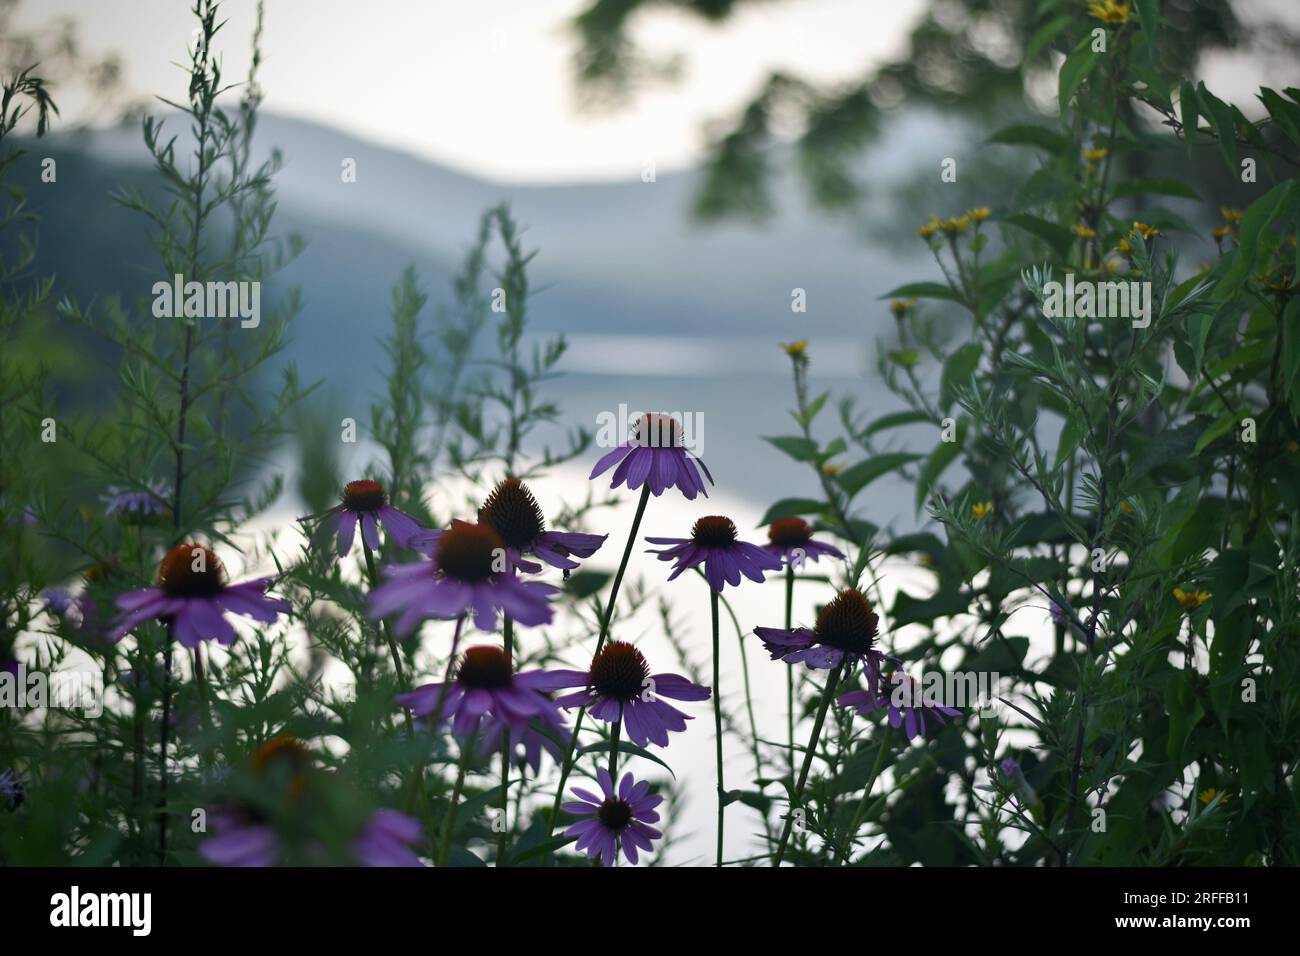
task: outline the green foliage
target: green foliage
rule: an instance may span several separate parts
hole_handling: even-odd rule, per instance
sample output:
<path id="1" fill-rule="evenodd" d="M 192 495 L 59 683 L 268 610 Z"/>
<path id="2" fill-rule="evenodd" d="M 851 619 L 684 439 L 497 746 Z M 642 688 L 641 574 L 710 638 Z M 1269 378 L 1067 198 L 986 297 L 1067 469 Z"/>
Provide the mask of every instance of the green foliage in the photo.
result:
<path id="1" fill-rule="evenodd" d="M 834 446 L 858 448 L 822 501 L 779 502 L 770 513 L 830 514 L 853 549 L 843 587 L 868 579 L 901 658 L 1002 674 L 1000 714 L 968 715 L 897 759 L 875 815 L 861 817 L 871 847 L 856 863 L 1161 864 L 1294 864 L 1300 860 L 1300 816 L 1293 787 L 1300 673 L 1294 652 L 1296 467 L 1300 467 L 1300 404 L 1296 404 L 1297 356 L 1298 90 L 1260 91 L 1266 115 L 1253 121 L 1204 87 L 1182 82 L 1166 49 L 1172 5 L 1144 3 L 1107 29 L 1107 52 L 1091 52 L 1091 17 L 1042 2 L 1038 15 L 1051 18 L 1024 54 L 1028 61 L 1049 47 L 1070 51 L 1059 71 L 1060 122 L 1004 126 L 988 142 L 1034 150 L 1041 164 L 1009 203 L 921 225 L 941 279 L 911 282 L 893 291 L 898 344 L 880 342 L 880 370 L 902 407 L 863 424 L 847 400 Z M 1217 142 L 1226 176 L 1243 182 L 1252 199 L 1243 211 L 1224 207 L 1213 236 L 1219 257 L 1198 269 L 1169 237 L 1194 228 L 1161 203 L 1199 200 L 1199 190 L 1176 176 L 1133 175 L 1137 153 L 1148 171 L 1192 141 Z M 909 479 L 931 520 L 920 533 L 855 535 L 871 503 L 851 501 L 859 482 L 889 471 Z M 797 849 L 806 863 L 822 859 L 856 787 L 839 797 L 826 790 L 842 761 L 877 747 L 886 729 L 855 726 L 842 742 L 827 744 L 824 777 L 811 783 L 820 823 Z M 1049 289 L 1069 274 L 1073 283 L 1150 283 L 1151 315 L 1074 316 L 1052 308 Z M 875 582 L 911 568 L 918 554 L 932 586 L 885 592 Z M 828 446 L 810 434 L 797 447 L 778 445 L 797 460 L 819 465 Z M 793 359 L 798 409 L 805 393 L 815 344 Z M 1171 133 L 1161 138 L 1140 118 L 1139 102 L 1165 117 Z M 999 767 L 1004 759 L 1018 761 L 1023 783 Z M 931 318 L 946 309 L 944 332 Z M 954 802 L 944 780 L 961 785 Z M 884 444 L 904 424 L 903 441 Z"/>

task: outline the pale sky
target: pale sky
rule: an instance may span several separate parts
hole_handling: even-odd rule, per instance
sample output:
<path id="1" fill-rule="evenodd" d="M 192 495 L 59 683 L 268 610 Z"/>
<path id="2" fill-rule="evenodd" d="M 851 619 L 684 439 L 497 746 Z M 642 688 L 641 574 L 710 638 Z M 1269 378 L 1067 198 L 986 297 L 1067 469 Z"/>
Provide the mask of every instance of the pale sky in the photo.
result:
<path id="1" fill-rule="evenodd" d="M 564 26 L 584 0 L 268 0 L 262 77 L 267 109 L 324 123 L 484 178 L 510 183 L 634 179 L 648 161 L 665 171 L 693 165 L 704 155 L 706 121 L 730 117 L 753 96 L 770 69 L 781 68 L 817 81 L 858 79 L 873 64 L 902 53 L 906 35 L 925 7 L 925 0 L 790 0 L 746 7 L 718 29 L 675 11 L 656 11 L 635 20 L 637 42 L 651 52 L 685 54 L 686 72 L 679 83 L 644 91 L 624 110 L 596 115 L 577 111 L 571 80 L 572 39 Z M 80 22 L 83 47 L 94 54 L 116 51 L 126 63 L 126 81 L 131 90 L 184 98 L 184 78 L 172 63 L 183 58 L 193 27 L 189 0 L 22 0 L 17 25 L 26 30 L 66 15 Z M 1295 86 L 1300 77 L 1263 77 L 1247 54 L 1211 57 L 1204 74 L 1209 85 L 1228 99 L 1249 101 L 1259 81 Z M 221 9 L 229 22 L 218 42 L 228 79 L 242 78 L 246 71 L 255 0 L 228 0 Z M 1298 0 L 1240 0 L 1238 12 L 1247 17 L 1266 11 L 1297 22 Z M 76 116 L 76 103 L 63 97 L 64 116 Z"/>
<path id="2" fill-rule="evenodd" d="M 335 125 L 382 144 L 399 147 L 485 178 L 524 182 L 633 178 L 650 159 L 662 170 L 691 165 L 703 153 L 705 121 L 729 116 L 753 95 L 768 69 L 784 66 L 821 81 L 858 76 L 873 62 L 898 53 L 907 29 L 923 8 L 922 0 L 788 0 L 744 12 L 717 30 L 677 12 L 657 13 L 638 21 L 637 39 L 650 50 L 686 54 L 686 71 L 680 83 L 640 94 L 632 107 L 602 116 L 577 112 L 569 62 L 574 45 L 564 23 L 584 5 L 580 0 L 268 0 L 262 76 L 267 109 Z M 193 24 L 187 0 L 24 0 L 17 21 L 25 30 L 67 14 L 80 22 L 83 46 L 96 54 L 115 50 L 126 62 L 126 81 L 133 89 L 184 97 L 184 77 L 170 63 L 183 58 Z M 222 9 L 229 22 L 218 39 L 228 78 L 245 75 L 255 2 L 229 0 Z"/>

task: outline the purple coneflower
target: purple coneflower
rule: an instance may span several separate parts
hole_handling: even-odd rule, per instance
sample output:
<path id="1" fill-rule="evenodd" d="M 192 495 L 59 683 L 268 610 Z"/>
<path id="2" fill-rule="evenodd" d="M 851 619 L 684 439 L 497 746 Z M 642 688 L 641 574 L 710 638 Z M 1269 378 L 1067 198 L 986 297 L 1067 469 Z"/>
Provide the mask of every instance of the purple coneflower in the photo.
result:
<path id="1" fill-rule="evenodd" d="M 841 592 L 820 610 L 814 629 L 801 627 L 788 630 L 775 628 L 756 627 L 755 632 L 773 658 L 791 664 L 804 663 L 812 669 L 832 669 L 847 659 L 850 664 L 861 659 L 868 674 L 877 674 L 883 655 L 874 648 L 880 621 L 870 602 L 857 589 L 848 589 Z"/>
<path id="2" fill-rule="evenodd" d="M 285 860 L 284 845 L 264 812 L 243 803 L 221 808 L 209 818 L 212 835 L 199 844 L 198 851 L 203 858 L 214 865 L 234 867 L 271 867 Z M 423 865 L 411 848 L 422 840 L 422 827 L 420 822 L 394 810 L 380 809 L 370 814 L 348 846 L 354 862 L 366 867 L 417 867 Z M 293 737 L 282 736 L 274 738 L 261 746 L 252 758 L 252 770 L 262 783 L 297 810 L 304 795 L 317 777 L 311 754 Z M 328 862 L 328 852 L 318 840 L 310 839 L 299 847 L 304 856 L 314 861 Z"/>
<path id="3" fill-rule="evenodd" d="M 654 841 L 663 835 L 659 830 L 649 825 L 659 821 L 659 814 L 655 809 L 663 800 L 662 796 L 649 794 L 650 785 L 647 781 L 636 782 L 630 773 L 624 773 L 615 794 L 612 777 L 604 767 L 597 770 L 601 796 L 575 786 L 572 792 L 579 800 L 564 803 L 561 808 L 565 812 L 582 818 L 567 829 L 564 835 L 576 837 L 574 848 L 587 854 L 590 859 L 600 858 L 604 866 L 612 866 L 620 849 L 630 863 L 637 864 L 639 851 L 652 851 Z"/>
<path id="4" fill-rule="evenodd" d="M 432 559 L 388 568 L 388 581 L 370 592 L 369 617 L 377 619 L 401 610 L 396 629 L 399 636 L 408 635 L 423 618 L 452 619 L 471 612 L 479 629 L 490 632 L 496 626 L 498 609 L 526 626 L 548 624 L 554 615 L 547 599 L 559 589 L 544 583 L 520 580 L 510 569 L 506 546 L 497 532 L 488 525 L 457 522 L 438 538 Z"/>
<path id="5" fill-rule="evenodd" d="M 423 865 L 411 847 L 419 844 L 422 839 L 422 825 L 418 820 L 391 809 L 378 809 L 371 814 L 358 837 L 352 842 L 352 850 L 360 865 L 367 867 L 419 867 Z"/>
<path id="6" fill-rule="evenodd" d="M 419 717 L 432 715 L 442 702 L 440 718 L 450 718 L 455 735 L 464 738 L 477 729 L 484 717 L 493 718 L 498 729 L 503 725 L 519 735 L 526 731 L 531 720 L 536 719 L 553 726 L 564 726 L 556 705 L 544 692 L 571 685 L 566 682 L 567 672 L 534 671 L 514 674 L 510 656 L 501 648 L 493 646 L 477 646 L 466 649 L 462 657 L 454 679 L 450 684 L 434 683 L 424 685 L 397 697 L 397 702 Z"/>
<path id="7" fill-rule="evenodd" d="M 524 555 L 531 554 L 553 567 L 568 571 L 580 567 L 573 557 L 588 558 L 602 546 L 608 535 L 571 532 L 546 531 L 543 511 L 529 488 L 518 479 L 508 478 L 499 483 L 484 501 L 478 512 L 478 523 L 492 527 L 500 536 L 505 544 L 511 566 L 525 572 L 536 573 L 542 571 L 542 565 L 525 559 Z M 430 530 L 418 535 L 411 546 L 431 554 L 445 531 Z"/>
<path id="8" fill-rule="evenodd" d="M 693 683 L 680 675 L 665 673 L 651 675 L 649 665 L 642 653 L 630 643 L 610 640 L 594 657 L 589 671 L 557 670 L 548 673 L 555 681 L 554 687 L 581 686 L 585 689 L 558 698 L 556 702 L 561 707 L 588 706 L 590 714 L 597 719 L 612 722 L 621 720 L 630 741 L 641 746 L 652 741 L 660 746 L 668 746 L 668 733 L 684 731 L 689 717 L 659 697 L 667 697 L 682 701 L 700 701 L 710 699 L 711 689 Z"/>
<path id="9" fill-rule="evenodd" d="M 700 471 L 713 483 L 712 477 L 702 460 L 687 451 L 683 444 L 682 425 L 670 415 L 646 414 L 640 417 L 630 439 L 602 457 L 596 464 L 590 476 L 592 480 L 619 462 L 612 477 L 611 488 L 625 483 L 630 491 L 647 483 L 652 493 L 657 497 L 670 487 L 677 486 L 687 499 L 694 499 L 697 493 L 707 494 Z"/>
<path id="10" fill-rule="evenodd" d="M 227 613 L 240 614 L 264 623 L 273 623 L 279 614 L 290 612 L 289 602 L 265 595 L 271 578 L 267 577 L 234 585 L 227 584 L 223 564 L 212 550 L 196 544 L 180 544 L 171 549 L 160 564 L 158 586 L 119 595 L 116 602 L 120 612 L 108 636 L 114 644 L 141 623 L 154 619 L 169 621 L 174 625 L 176 639 L 186 648 L 197 648 L 202 641 L 214 639 L 227 646 L 235 641 L 237 633 L 225 617 Z"/>
<path id="11" fill-rule="evenodd" d="M 347 482 L 340 497 L 340 504 L 325 511 L 299 519 L 303 522 L 319 520 L 318 527 L 328 533 L 336 533 L 337 550 L 340 557 L 346 556 L 352 549 L 358 524 L 365 544 L 372 550 L 378 550 L 380 543 L 378 530 L 381 523 L 394 542 L 403 548 L 411 548 L 413 539 L 427 531 L 411 516 L 391 506 L 386 492 L 381 484 L 372 480 L 365 479 Z"/>
<path id="12" fill-rule="evenodd" d="M 223 867 L 264 868 L 275 866 L 283 861 L 283 847 L 277 834 L 269 824 L 247 821 L 235 815 L 217 814 L 210 819 L 212 834 L 198 845 L 199 854 L 209 863 Z M 393 810 L 381 809 L 372 813 L 358 835 L 351 841 L 350 850 L 355 864 L 365 867 L 423 867 L 418 856 L 410 847 L 418 843 L 422 836 L 422 827 L 419 821 Z M 308 854 L 318 856 L 326 863 L 324 847 L 307 847 Z"/>
<path id="13" fill-rule="evenodd" d="M 519 729 L 492 713 L 487 715 L 481 728 L 479 750 L 480 757 L 486 761 L 499 751 L 503 732 L 508 732 L 510 736 L 507 750 L 513 763 L 521 751 L 525 763 L 536 775 L 540 772 L 542 752 L 547 751 L 556 763 L 560 764 L 564 758 L 564 750 L 558 741 L 566 730 L 562 716 L 549 710 L 540 715 L 540 723 L 550 730 L 550 734 L 544 733 L 531 723 Z"/>
<path id="14" fill-rule="evenodd" d="M 703 564 L 704 575 L 713 591 L 721 592 L 725 583 L 735 586 L 740 584 L 742 575 L 756 582 L 763 581 L 763 571 L 776 571 L 782 569 L 782 561 L 762 547 L 738 540 L 736 526 L 732 520 L 723 516 L 708 516 L 698 519 L 694 524 L 690 539 L 647 537 L 648 543 L 670 546 L 662 550 L 649 549 L 649 553 L 656 553 L 661 561 L 676 561 L 675 567 L 668 580 L 673 580 L 685 571 Z"/>
<path id="15" fill-rule="evenodd" d="M 768 553 L 783 559 L 787 565 L 797 568 L 804 560 L 816 560 L 822 556 L 829 556 L 842 559 L 845 555 L 838 548 L 812 539 L 813 530 L 806 520 L 799 517 L 780 518 L 770 524 L 768 531 L 769 543 L 763 547 Z"/>
<path id="16" fill-rule="evenodd" d="M 902 726 L 907 739 L 925 735 L 927 730 L 926 715 L 940 725 L 947 723 L 943 718 L 961 716 L 959 710 L 937 703 L 925 702 L 922 685 L 901 671 L 896 671 L 887 677 L 867 673 L 867 689 L 848 692 L 837 698 L 841 706 L 852 707 L 860 714 L 866 715 L 887 706 L 889 724 L 896 729 Z"/>
<path id="17" fill-rule="evenodd" d="M 109 516 L 120 515 L 125 522 L 146 522 L 170 513 L 171 505 L 168 499 L 171 495 L 170 486 L 161 481 L 148 482 L 142 489 L 124 489 L 118 486 L 110 486 L 107 490 L 108 494 L 102 499 L 106 502 L 105 514 Z"/>
<path id="18" fill-rule="evenodd" d="M 58 587 L 45 590 L 41 596 L 43 608 L 46 612 L 56 617 L 64 617 L 72 609 L 76 600 L 72 592 L 65 588 Z"/>

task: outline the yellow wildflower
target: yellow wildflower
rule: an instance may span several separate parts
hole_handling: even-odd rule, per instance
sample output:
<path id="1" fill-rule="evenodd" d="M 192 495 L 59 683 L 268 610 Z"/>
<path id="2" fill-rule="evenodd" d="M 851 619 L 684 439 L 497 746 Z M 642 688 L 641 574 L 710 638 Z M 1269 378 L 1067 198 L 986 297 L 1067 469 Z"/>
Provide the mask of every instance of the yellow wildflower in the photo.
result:
<path id="1" fill-rule="evenodd" d="M 1087 149 L 1082 151 L 1082 157 L 1092 162 L 1097 162 L 1107 157 L 1108 153 L 1108 148 L 1096 148 L 1094 149 Z"/>
<path id="2" fill-rule="evenodd" d="M 1220 213 L 1225 222 L 1236 225 L 1241 223 L 1244 217 L 1244 213 L 1241 209 L 1225 206 L 1220 206 Z"/>
<path id="3" fill-rule="evenodd" d="M 1211 598 L 1211 593 L 1199 590 L 1187 591 L 1177 587 L 1173 589 L 1173 594 L 1182 607 L 1187 610 L 1194 610 L 1200 607 L 1204 604 Z"/>
<path id="4" fill-rule="evenodd" d="M 982 519 L 994 510 L 992 501 L 976 502 L 972 507 L 972 511 L 977 519 Z"/>
<path id="5" fill-rule="evenodd" d="M 1122 513 L 1129 514 L 1133 513 L 1133 508 L 1127 500 L 1120 500 L 1119 508 Z"/>
<path id="6" fill-rule="evenodd" d="M 1117 251 L 1127 255 L 1131 250 L 1131 246 L 1127 239 L 1120 239 L 1116 247 Z"/>
<path id="7" fill-rule="evenodd" d="M 1097 234 L 1093 229 L 1083 224 L 1077 224 L 1071 228 L 1075 234 L 1081 238 L 1086 239 L 1095 238 Z"/>
<path id="8" fill-rule="evenodd" d="M 1154 226 L 1136 221 L 1133 224 L 1133 232 L 1140 234 L 1144 240 L 1149 240 L 1153 237 L 1161 235 L 1160 230 Z"/>
<path id="9" fill-rule="evenodd" d="M 1122 25 L 1128 22 L 1130 15 L 1130 10 L 1127 0 L 1089 0 L 1088 11 L 1094 18 L 1111 25 Z"/>
<path id="10" fill-rule="evenodd" d="M 805 339 L 790 343 L 782 343 L 782 347 L 786 354 L 792 357 L 801 357 L 805 355 L 808 347 L 808 340 Z"/>
<path id="11" fill-rule="evenodd" d="M 893 315 L 897 318 L 901 318 L 911 311 L 914 307 L 916 303 L 916 299 L 907 299 L 905 300 L 895 300 L 891 302 L 890 309 Z"/>
<path id="12" fill-rule="evenodd" d="M 943 232 L 950 236 L 963 232 L 971 225 L 971 218 L 967 213 L 959 217 L 950 217 L 942 222 L 940 227 Z"/>
<path id="13" fill-rule="evenodd" d="M 1213 801 L 1219 795 L 1219 791 L 1215 788 L 1209 788 L 1200 792 L 1198 796 L 1200 801 L 1203 805 L 1207 805 Z M 1220 805 L 1226 804 L 1231 798 L 1230 794 L 1225 793 L 1220 801 Z"/>
<path id="14" fill-rule="evenodd" d="M 821 472 L 828 477 L 833 477 L 839 474 L 843 469 L 843 465 L 835 463 L 828 462 L 821 465 Z"/>
<path id="15" fill-rule="evenodd" d="M 1217 240 L 1225 238 L 1229 234 L 1230 230 L 1228 226 L 1220 226 L 1213 229 L 1212 232 L 1213 237 Z"/>
<path id="16" fill-rule="evenodd" d="M 932 214 L 929 222 L 919 227 L 915 231 L 924 238 L 928 238 L 941 228 L 942 224 L 938 218 Z"/>
<path id="17" fill-rule="evenodd" d="M 989 218 L 991 214 L 991 208 L 982 206 L 970 210 L 965 214 L 977 223 L 982 222 Z"/>

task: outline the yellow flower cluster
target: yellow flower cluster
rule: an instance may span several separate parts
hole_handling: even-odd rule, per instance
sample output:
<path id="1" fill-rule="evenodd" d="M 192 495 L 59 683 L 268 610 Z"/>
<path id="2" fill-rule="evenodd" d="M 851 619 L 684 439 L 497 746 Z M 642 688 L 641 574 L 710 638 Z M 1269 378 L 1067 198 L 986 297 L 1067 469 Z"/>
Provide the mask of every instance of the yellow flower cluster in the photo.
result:
<path id="1" fill-rule="evenodd" d="M 1236 236 L 1239 232 L 1239 228 L 1244 216 L 1243 211 L 1233 207 L 1221 206 L 1219 210 L 1225 224 L 1214 228 L 1211 234 L 1219 244 L 1223 239 Z"/>
<path id="2" fill-rule="evenodd" d="M 1126 24 L 1130 17 L 1130 9 L 1127 0 L 1090 0 L 1088 7 L 1089 14 L 1095 18 L 1105 23 L 1116 26 Z"/>
<path id="3" fill-rule="evenodd" d="M 1199 590 L 1187 591 L 1177 587 L 1173 589 L 1173 595 L 1182 607 L 1187 610 L 1194 610 L 1200 607 L 1204 604 L 1211 598 L 1211 593 Z"/>
<path id="4" fill-rule="evenodd" d="M 987 207 L 978 207 L 969 210 L 959 216 L 941 219 L 933 214 L 928 222 L 916 228 L 917 234 L 927 239 L 940 232 L 948 236 L 955 236 L 966 231 L 973 223 L 977 225 L 988 219 L 991 215 L 991 209 Z"/>

